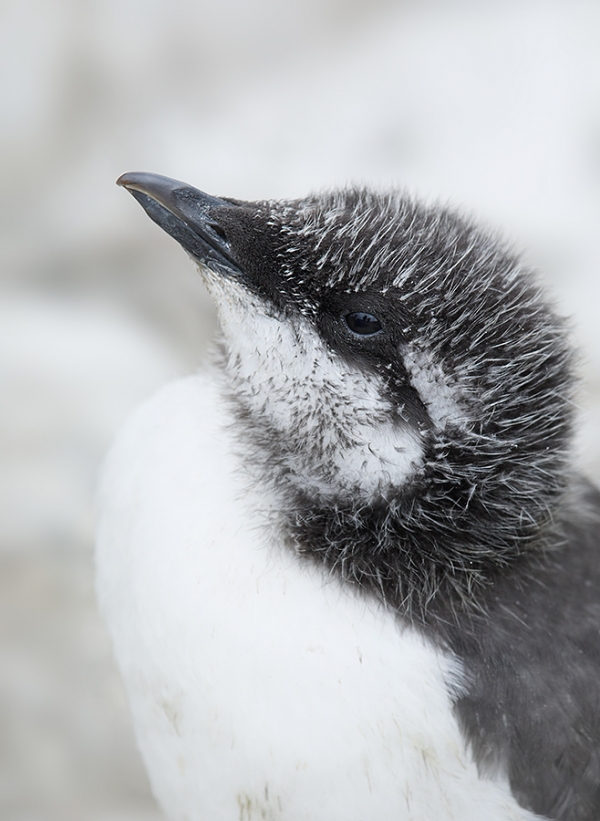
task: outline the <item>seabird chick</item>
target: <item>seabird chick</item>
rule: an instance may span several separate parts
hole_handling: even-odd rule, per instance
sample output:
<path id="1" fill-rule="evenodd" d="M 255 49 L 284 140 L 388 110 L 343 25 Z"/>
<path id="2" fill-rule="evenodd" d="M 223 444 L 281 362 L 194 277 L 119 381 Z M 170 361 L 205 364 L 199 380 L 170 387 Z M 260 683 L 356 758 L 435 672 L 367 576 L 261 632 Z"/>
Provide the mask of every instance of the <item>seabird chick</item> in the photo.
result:
<path id="1" fill-rule="evenodd" d="M 573 358 L 566 331 L 529 270 L 506 245 L 447 208 L 425 206 L 403 194 L 347 189 L 291 201 L 246 202 L 209 196 L 186 184 L 153 174 L 129 173 L 118 181 L 195 260 L 218 309 L 221 332 L 212 361 L 201 373 L 169 386 L 134 414 L 109 454 L 102 485 L 97 559 L 99 596 L 129 696 L 137 738 L 156 796 L 169 818 L 181 821 L 501 821 L 542 818 L 564 821 L 596 821 L 600 816 L 600 565 L 597 544 L 599 494 L 571 466 Z"/>

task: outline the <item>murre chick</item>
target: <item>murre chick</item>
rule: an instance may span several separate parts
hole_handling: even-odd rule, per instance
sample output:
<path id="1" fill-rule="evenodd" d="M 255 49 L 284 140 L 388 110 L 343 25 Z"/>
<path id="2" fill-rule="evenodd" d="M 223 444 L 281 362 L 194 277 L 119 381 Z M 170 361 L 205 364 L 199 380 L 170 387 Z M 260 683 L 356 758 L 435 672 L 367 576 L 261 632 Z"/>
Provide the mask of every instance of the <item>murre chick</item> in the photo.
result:
<path id="1" fill-rule="evenodd" d="M 108 456 L 102 486 L 97 558 L 99 595 L 130 701 L 137 738 L 157 798 L 170 819 L 193 821 L 499 821 L 538 818 L 587 821 L 600 819 L 600 566 L 597 543 L 599 494 L 571 465 L 573 358 L 566 332 L 527 267 L 504 245 L 449 209 L 425 206 L 402 194 L 349 189 L 291 201 L 246 202 L 209 196 L 184 183 L 152 174 L 130 173 L 119 179 L 157 224 L 178 241 L 197 263 L 218 310 L 221 332 L 209 367 L 165 389 L 135 413 Z"/>

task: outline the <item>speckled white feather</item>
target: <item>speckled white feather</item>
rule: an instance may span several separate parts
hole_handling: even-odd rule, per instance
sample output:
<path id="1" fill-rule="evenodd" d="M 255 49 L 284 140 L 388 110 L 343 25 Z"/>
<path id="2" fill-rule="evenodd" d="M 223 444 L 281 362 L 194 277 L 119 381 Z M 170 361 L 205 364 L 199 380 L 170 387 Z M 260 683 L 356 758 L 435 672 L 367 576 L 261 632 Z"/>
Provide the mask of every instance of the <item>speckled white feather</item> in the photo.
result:
<path id="1" fill-rule="evenodd" d="M 219 378 L 207 373 L 173 384 L 140 409 L 126 426 L 109 457 L 103 480 L 98 547 L 98 591 L 131 703 L 137 737 L 158 800 L 172 821 L 526 821 L 536 817 L 517 805 L 504 782 L 479 778 L 455 720 L 450 696 L 460 687 L 461 671 L 456 660 L 436 650 L 410 628 L 402 628 L 392 614 L 354 595 L 289 553 L 267 527 L 270 501 L 260 489 L 250 487 L 232 446 L 232 417 L 221 397 Z"/>
<path id="2" fill-rule="evenodd" d="M 421 436 L 394 408 L 380 377 L 351 366 L 330 349 L 309 322 L 298 316 L 281 321 L 267 306 L 234 281 L 210 277 L 210 288 L 218 308 L 222 328 L 227 340 L 228 360 L 227 374 L 237 398 L 255 418 L 262 419 L 290 441 L 297 439 L 297 447 L 288 449 L 290 476 L 301 482 L 304 489 L 316 490 L 325 497 L 332 494 L 368 497 L 389 486 L 401 487 L 421 464 L 423 454 Z"/>
<path id="3" fill-rule="evenodd" d="M 429 351 L 419 349 L 413 345 L 406 345 L 401 352 L 404 365 L 410 377 L 411 383 L 419 395 L 427 410 L 428 414 L 436 429 L 441 430 L 450 425 L 465 429 L 469 422 L 469 418 L 465 401 L 461 405 L 461 399 L 466 400 L 461 394 L 461 386 L 444 371 L 441 365 Z"/>

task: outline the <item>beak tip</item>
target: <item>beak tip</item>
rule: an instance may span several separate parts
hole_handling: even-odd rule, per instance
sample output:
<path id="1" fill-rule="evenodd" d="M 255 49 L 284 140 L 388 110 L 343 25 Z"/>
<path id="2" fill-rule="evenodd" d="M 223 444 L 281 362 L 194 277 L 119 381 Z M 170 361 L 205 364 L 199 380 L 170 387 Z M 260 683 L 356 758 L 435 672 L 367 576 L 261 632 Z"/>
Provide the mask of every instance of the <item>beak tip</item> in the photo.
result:
<path id="1" fill-rule="evenodd" d="M 135 172 L 126 172 L 120 176 L 116 181 L 116 185 L 124 188 L 128 189 L 134 186 L 141 175 Z"/>

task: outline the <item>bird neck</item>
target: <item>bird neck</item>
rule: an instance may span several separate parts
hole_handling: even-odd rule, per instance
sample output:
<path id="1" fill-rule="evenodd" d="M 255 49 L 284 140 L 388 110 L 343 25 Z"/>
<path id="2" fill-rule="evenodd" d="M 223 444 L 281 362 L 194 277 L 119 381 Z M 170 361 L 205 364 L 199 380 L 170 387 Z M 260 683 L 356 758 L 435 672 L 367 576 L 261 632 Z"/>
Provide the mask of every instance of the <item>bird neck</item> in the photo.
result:
<path id="1" fill-rule="evenodd" d="M 277 526 L 292 550 L 308 561 L 319 564 L 344 583 L 371 594 L 413 623 L 426 623 L 433 612 L 444 612 L 444 618 L 482 611 L 486 588 L 524 563 L 535 566 L 560 539 L 560 513 L 570 479 L 566 447 L 535 454 L 498 439 L 458 431 L 429 435 L 422 469 L 400 487 L 391 485 L 370 496 L 324 495 L 304 486 L 285 459 L 285 442 L 277 432 L 256 423 L 233 398 L 234 406 L 240 425 L 239 444 L 254 485 L 262 486 L 277 499 Z"/>
<path id="2" fill-rule="evenodd" d="M 443 613 L 445 618 L 484 611 L 485 591 L 499 578 L 526 564 L 534 567 L 561 538 L 560 515 L 567 485 L 567 471 L 539 482 L 531 471 L 497 467 L 478 477 L 473 465 L 464 466 L 465 442 L 445 443 L 443 447 L 435 440 L 430 443 L 425 470 L 404 488 L 389 488 L 386 494 L 358 504 L 345 500 L 320 500 L 287 487 L 288 498 L 283 521 L 296 550 L 327 568 L 345 582 L 368 591 L 414 623 L 426 623 L 433 613 Z"/>

